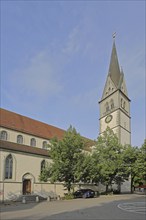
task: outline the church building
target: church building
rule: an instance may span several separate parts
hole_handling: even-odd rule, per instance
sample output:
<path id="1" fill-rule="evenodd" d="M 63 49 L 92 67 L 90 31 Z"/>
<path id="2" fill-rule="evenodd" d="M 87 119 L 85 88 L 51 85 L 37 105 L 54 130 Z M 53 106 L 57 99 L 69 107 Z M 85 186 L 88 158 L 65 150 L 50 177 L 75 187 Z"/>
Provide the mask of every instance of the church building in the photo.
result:
<path id="1" fill-rule="evenodd" d="M 0 201 L 11 200 L 16 200 L 22 195 L 30 195 L 34 194 L 44 196 L 57 195 L 64 196 L 64 186 L 60 183 L 52 184 L 48 182 L 47 183 L 39 181 L 39 176 L 46 163 L 51 163 L 52 161 L 49 155 L 49 150 L 47 147 L 52 139 L 55 135 L 58 139 L 62 139 L 65 133 L 65 130 L 58 128 L 36 120 L 18 114 L 4 109 L 0 109 Z M 108 126 L 117 134 L 120 143 L 123 145 L 132 143 L 131 142 L 130 113 L 130 100 L 128 96 L 123 70 L 119 66 L 115 43 L 115 39 L 114 39 L 110 62 L 109 69 L 102 97 L 99 103 L 100 109 L 100 116 L 99 120 L 100 126 L 100 136 Z M 88 146 L 86 150 L 91 152 L 94 145 L 94 141 L 87 139 Z"/>
<path id="2" fill-rule="evenodd" d="M 45 165 L 53 162 L 49 154 L 49 147 L 50 141 L 53 137 L 57 137 L 59 140 L 62 139 L 66 131 L 62 129 L 56 127 L 30 118 L 4 109 L 0 109 L 0 201 L 11 200 L 15 201 L 16 200 L 23 195 L 27 196 L 32 195 L 36 195 L 47 198 L 49 196 L 53 198 L 58 196 L 64 196 L 65 191 L 62 183 L 56 183 L 52 184 L 48 181 L 49 182 L 42 182 L 38 179 Z M 90 146 L 92 146 L 94 142 L 88 138 L 82 137 L 85 141 L 85 151 L 91 151 Z"/>

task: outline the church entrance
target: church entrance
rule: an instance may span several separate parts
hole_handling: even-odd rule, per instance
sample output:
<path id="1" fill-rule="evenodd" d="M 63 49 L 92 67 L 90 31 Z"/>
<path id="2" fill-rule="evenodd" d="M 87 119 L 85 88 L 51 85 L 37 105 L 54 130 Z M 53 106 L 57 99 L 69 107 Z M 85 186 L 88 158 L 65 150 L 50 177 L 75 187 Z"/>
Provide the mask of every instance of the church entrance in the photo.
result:
<path id="1" fill-rule="evenodd" d="M 22 194 L 24 195 L 28 195 L 33 193 L 34 191 L 34 176 L 30 173 L 25 173 L 22 177 Z"/>
<path id="2" fill-rule="evenodd" d="M 29 179 L 24 179 L 23 182 L 23 195 L 31 194 L 31 180 Z"/>

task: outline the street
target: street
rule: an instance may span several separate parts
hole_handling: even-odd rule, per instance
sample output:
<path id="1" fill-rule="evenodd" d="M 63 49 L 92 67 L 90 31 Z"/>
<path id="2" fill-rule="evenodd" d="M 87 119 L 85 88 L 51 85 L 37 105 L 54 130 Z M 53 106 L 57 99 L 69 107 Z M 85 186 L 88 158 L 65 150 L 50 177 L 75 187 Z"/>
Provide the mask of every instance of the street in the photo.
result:
<path id="1" fill-rule="evenodd" d="M 18 220 L 18 219 L 22 220 L 26 219 L 31 220 L 31 219 L 40 220 L 83 220 L 81 219 L 88 220 L 96 219 L 99 220 L 144 220 L 146 217 L 146 197 L 143 195 L 110 195 L 106 196 L 101 196 L 97 198 L 89 199 L 78 199 L 63 201 L 44 202 L 38 203 L 19 204 L 7 205 L 8 206 L 1 205 L 1 220 L 14 219 Z"/>

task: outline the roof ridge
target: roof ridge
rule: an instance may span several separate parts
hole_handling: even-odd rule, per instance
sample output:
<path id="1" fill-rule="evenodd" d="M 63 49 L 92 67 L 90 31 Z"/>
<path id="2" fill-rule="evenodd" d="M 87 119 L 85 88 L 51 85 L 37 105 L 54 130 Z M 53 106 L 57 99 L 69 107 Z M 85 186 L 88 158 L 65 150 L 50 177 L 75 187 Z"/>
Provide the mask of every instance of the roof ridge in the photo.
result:
<path id="1" fill-rule="evenodd" d="M 66 131 L 57 127 L 53 126 L 43 122 L 33 119 L 29 117 L 25 116 L 12 112 L 11 111 L 0 108 L 0 124 L 6 128 L 7 128 L 19 131 L 24 133 L 28 133 L 32 135 L 47 139 L 51 139 L 56 136 L 59 139 L 61 139 Z"/>
<path id="2" fill-rule="evenodd" d="M 65 131 L 65 130 L 56 126 L 49 124 L 48 124 L 45 122 L 39 121 L 41 120 L 31 118 L 31 117 L 20 114 L 13 111 L 8 110 L 3 108 L 0 108 L 0 112 L 2 110 L 10 113 L 13 114 L 20 116 L 24 118 L 26 118 L 40 123 L 44 124 L 48 126 L 50 126 L 54 128 L 56 128 L 60 130 Z M 1 116 L 1 115 L 0 114 L 0 116 Z"/>

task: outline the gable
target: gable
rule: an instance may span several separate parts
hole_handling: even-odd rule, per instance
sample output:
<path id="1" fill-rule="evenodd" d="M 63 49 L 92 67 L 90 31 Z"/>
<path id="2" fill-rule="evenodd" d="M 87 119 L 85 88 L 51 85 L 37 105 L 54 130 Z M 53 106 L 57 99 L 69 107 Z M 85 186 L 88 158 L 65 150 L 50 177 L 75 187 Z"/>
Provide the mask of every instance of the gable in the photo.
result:
<path id="1" fill-rule="evenodd" d="M 114 92 L 115 92 L 116 88 L 116 87 L 112 80 L 110 76 L 108 76 L 106 82 L 102 96 L 102 99 L 106 98 L 108 96 Z"/>
<path id="2" fill-rule="evenodd" d="M 124 77 L 123 78 L 120 88 L 123 93 L 128 97 L 128 94 L 126 85 Z"/>

